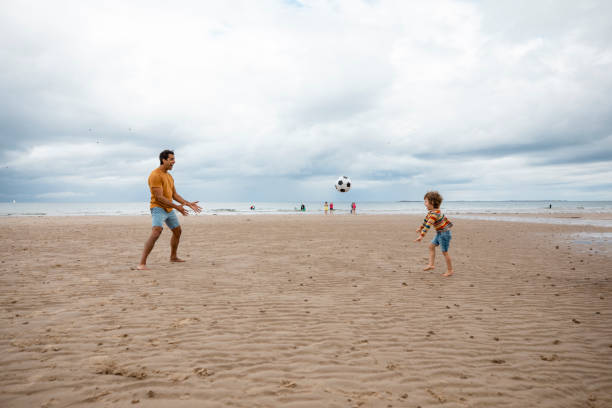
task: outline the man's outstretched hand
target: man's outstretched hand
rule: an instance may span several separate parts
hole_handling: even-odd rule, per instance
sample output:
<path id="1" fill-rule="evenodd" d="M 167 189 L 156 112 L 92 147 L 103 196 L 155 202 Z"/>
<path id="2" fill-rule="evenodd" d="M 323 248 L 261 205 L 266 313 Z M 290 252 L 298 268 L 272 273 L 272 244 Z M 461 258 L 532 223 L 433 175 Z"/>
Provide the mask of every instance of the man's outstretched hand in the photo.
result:
<path id="1" fill-rule="evenodd" d="M 202 208 L 196 203 L 199 203 L 199 201 L 194 201 L 196 202 L 187 202 L 186 205 L 190 208 L 196 213 L 200 213 L 202 210 Z"/>
<path id="2" fill-rule="evenodd" d="M 177 212 L 178 211 L 184 216 L 188 216 L 188 212 L 187 211 L 184 207 L 183 205 L 179 205 L 177 208 Z"/>

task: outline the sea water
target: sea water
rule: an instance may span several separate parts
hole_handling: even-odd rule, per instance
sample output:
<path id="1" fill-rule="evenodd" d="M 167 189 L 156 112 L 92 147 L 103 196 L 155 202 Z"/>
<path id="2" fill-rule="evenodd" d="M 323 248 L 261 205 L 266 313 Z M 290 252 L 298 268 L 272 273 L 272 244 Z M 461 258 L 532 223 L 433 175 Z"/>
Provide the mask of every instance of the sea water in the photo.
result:
<path id="1" fill-rule="evenodd" d="M 441 208 L 447 215 L 471 215 L 476 214 L 485 219 L 496 219 L 500 216 L 507 218 L 512 215 L 529 214 L 548 214 L 561 217 L 565 214 L 574 214 L 586 218 L 593 218 L 597 214 L 612 214 L 612 201 L 445 201 Z M 0 216 L 84 216 L 101 215 L 105 216 L 138 215 L 150 215 L 148 202 L 104 203 L 42 203 L 38 202 L 22 203 L 0 203 Z M 199 204 L 203 209 L 202 214 L 231 215 L 284 214 L 304 214 L 299 210 L 302 203 L 306 206 L 305 214 L 320 214 L 324 212 L 324 202 L 200 202 Z M 357 202 L 357 214 L 424 214 L 426 210 L 422 201 L 390 201 L 388 202 Z M 350 214 L 351 201 L 334 202 L 334 214 Z M 564 218 L 568 223 L 572 223 L 572 218 Z M 517 217 L 521 222 L 526 219 Z M 255 206 L 254 210 L 250 209 L 251 205 Z"/>

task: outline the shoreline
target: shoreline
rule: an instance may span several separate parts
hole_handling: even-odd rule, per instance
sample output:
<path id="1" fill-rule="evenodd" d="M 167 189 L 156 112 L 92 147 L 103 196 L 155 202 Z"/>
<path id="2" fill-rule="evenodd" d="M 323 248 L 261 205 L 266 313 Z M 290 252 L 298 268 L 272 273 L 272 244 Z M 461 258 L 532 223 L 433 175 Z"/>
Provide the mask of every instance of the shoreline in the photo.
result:
<path id="1" fill-rule="evenodd" d="M 609 229 L 612 228 L 612 213 L 604 213 L 590 214 L 572 213 L 555 214 L 549 213 L 531 213 L 527 214 L 523 213 L 480 213 L 458 214 L 449 214 L 449 217 L 454 217 L 458 219 L 468 219 L 484 221 L 503 222 L 530 223 L 535 223 L 559 225 L 590 226 Z"/>
<path id="2" fill-rule="evenodd" d="M 447 213 L 449 218 L 485 221 L 523 223 L 537 223 L 559 225 L 592 226 L 602 228 L 612 228 L 612 212 L 590 213 L 586 214 L 573 212 L 561 213 L 544 212 L 530 213 L 485 213 L 481 212 Z M 342 217 L 417 217 L 422 216 L 427 212 L 417 213 L 377 213 L 359 212 L 355 215 L 344 211 L 326 215 L 322 212 L 303 212 L 298 211 L 294 212 L 273 213 L 263 212 L 227 212 L 196 214 L 190 213 L 189 218 L 216 217 L 297 217 L 301 216 Z M 109 218 L 150 217 L 150 214 L 92 214 L 56 215 L 37 214 L 27 215 L 8 215 L 0 216 L 0 220 L 15 219 L 44 218 L 85 218 L 92 217 Z M 182 215 L 178 214 L 180 219 L 185 219 Z"/>
<path id="3" fill-rule="evenodd" d="M 548 204 L 543 202 L 516 202 L 445 202 L 441 209 L 449 215 L 481 214 L 498 215 L 557 214 L 562 217 L 572 213 L 595 216 L 599 215 L 612 214 L 612 201 L 584 202 L 567 202 L 552 209 L 548 209 Z M 47 216 L 128 215 L 149 215 L 147 202 L 130 202 L 128 203 L 37 203 L 6 204 L 0 203 L 0 219 L 9 216 L 25 215 L 30 216 Z M 274 215 L 305 214 L 299 211 L 300 202 L 200 202 L 203 209 L 203 214 L 232 215 L 251 215 L 270 214 Z M 386 214 L 421 215 L 425 211 L 422 202 L 357 202 L 357 214 Z M 306 214 L 323 214 L 323 202 L 305 202 L 306 208 Z M 350 210 L 350 202 L 336 201 L 335 214 L 348 214 Z M 255 205 L 255 211 L 250 210 L 251 205 Z"/>

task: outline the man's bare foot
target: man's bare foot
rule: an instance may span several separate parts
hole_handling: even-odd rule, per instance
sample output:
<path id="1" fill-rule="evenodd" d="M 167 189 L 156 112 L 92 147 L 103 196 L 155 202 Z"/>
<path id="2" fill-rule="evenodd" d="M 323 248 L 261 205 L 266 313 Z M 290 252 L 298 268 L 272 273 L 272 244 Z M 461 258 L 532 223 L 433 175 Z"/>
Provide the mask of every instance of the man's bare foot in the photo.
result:
<path id="1" fill-rule="evenodd" d="M 442 276 L 447 277 L 453 275 L 454 271 L 455 270 L 448 270 L 446 273 L 442 274 Z"/>
<path id="2" fill-rule="evenodd" d="M 170 261 L 173 262 L 186 262 L 186 261 L 177 257 L 178 258 L 171 258 Z"/>
<path id="3" fill-rule="evenodd" d="M 433 265 L 429 265 L 427 266 L 422 270 L 425 271 L 433 270 L 436 267 Z"/>
<path id="4" fill-rule="evenodd" d="M 135 268 L 138 270 L 149 270 L 149 269 L 146 264 L 140 264 Z"/>

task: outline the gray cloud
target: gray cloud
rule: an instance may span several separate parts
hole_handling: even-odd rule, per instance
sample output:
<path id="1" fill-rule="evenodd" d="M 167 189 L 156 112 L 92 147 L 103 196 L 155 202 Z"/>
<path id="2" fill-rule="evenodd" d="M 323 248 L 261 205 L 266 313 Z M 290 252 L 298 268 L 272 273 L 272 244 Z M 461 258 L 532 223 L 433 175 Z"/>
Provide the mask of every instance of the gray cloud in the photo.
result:
<path id="1" fill-rule="evenodd" d="M 326 199 L 335 178 L 343 174 L 353 177 L 355 199 L 420 199 L 424 188 L 448 189 L 447 199 L 520 199 L 543 193 L 549 198 L 612 199 L 604 180 L 610 179 L 612 120 L 612 48 L 611 3 L 603 1 L 513 2 L 446 1 L 433 3 L 350 1 L 329 2 L 265 0 L 256 4 L 245 2 L 166 4 L 162 2 L 106 2 L 4 3 L 0 9 L 0 137 L 2 163 L 0 189 L 1 200 L 141 200 L 147 196 L 146 176 L 157 164 L 157 154 L 164 148 L 174 148 L 177 154 L 176 183 L 192 196 L 224 199 Z"/>

